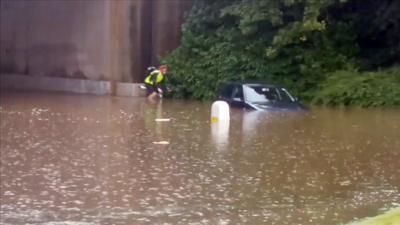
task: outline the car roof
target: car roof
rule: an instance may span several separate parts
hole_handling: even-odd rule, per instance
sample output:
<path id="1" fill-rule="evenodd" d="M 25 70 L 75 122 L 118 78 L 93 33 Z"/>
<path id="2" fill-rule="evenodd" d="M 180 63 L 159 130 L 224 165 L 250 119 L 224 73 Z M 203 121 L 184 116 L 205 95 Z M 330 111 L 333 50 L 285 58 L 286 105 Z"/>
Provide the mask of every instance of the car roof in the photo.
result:
<path id="1" fill-rule="evenodd" d="M 279 87 L 279 86 L 258 81 L 232 81 L 234 82 L 229 82 L 225 84 L 225 86 L 230 85 L 257 85 L 269 87 Z"/>

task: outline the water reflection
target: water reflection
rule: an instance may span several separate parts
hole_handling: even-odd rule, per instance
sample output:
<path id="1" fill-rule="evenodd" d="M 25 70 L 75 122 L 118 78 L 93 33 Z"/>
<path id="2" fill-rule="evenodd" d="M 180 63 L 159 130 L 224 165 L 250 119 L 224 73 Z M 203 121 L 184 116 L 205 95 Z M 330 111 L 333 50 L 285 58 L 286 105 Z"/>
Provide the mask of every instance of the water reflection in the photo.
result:
<path id="1" fill-rule="evenodd" d="M 334 225 L 347 222 L 355 218 L 376 214 L 379 210 L 396 206 L 400 201 L 399 148 L 400 111 L 312 109 L 308 114 L 274 114 L 254 112 L 232 111 L 231 120 L 228 124 L 209 124 L 210 103 L 166 99 L 156 104 L 149 103 L 145 98 L 116 98 L 93 96 L 29 93 L 13 93 L 1 96 L 0 122 L 1 166 L 1 213 L 0 224 L 52 224 L 56 223 L 97 224 L 286 224 Z M 170 145 L 154 145 L 153 141 L 168 141 Z M 168 122 L 155 122 L 156 118 L 173 118 Z"/>
<path id="2" fill-rule="evenodd" d="M 229 126 L 230 122 L 229 120 L 227 121 L 220 121 L 213 123 L 211 123 L 211 129 L 212 141 L 219 151 L 226 151 L 229 145 Z"/>
<path id="3" fill-rule="evenodd" d="M 264 119 L 268 121 L 269 117 L 267 112 L 257 111 L 245 111 L 241 113 L 242 115 L 242 126 L 243 142 L 247 143 L 250 142 L 253 137 L 256 136 L 259 131 L 257 128 L 260 123 L 260 120 Z"/>

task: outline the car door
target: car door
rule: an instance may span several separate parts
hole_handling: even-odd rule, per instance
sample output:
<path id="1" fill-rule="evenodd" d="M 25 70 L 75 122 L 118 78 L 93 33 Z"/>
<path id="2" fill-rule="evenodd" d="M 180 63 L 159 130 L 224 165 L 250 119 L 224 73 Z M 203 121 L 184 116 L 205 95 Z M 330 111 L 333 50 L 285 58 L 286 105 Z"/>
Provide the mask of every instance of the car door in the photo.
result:
<path id="1" fill-rule="evenodd" d="M 245 107 L 244 102 L 244 98 L 242 85 L 234 85 L 232 89 L 230 100 L 230 106 L 232 107 L 239 108 L 243 108 Z"/>
<path id="2" fill-rule="evenodd" d="M 231 84 L 223 86 L 221 90 L 220 90 L 218 94 L 217 99 L 218 100 L 226 101 L 229 104 L 231 100 L 231 97 L 233 86 L 234 85 Z"/>

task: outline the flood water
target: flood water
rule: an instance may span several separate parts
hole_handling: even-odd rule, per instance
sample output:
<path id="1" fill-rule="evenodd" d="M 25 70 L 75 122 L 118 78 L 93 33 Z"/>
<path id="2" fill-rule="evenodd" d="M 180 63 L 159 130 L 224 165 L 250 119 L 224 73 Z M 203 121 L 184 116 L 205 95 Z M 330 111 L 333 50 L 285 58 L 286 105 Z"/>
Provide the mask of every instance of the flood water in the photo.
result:
<path id="1" fill-rule="evenodd" d="M 400 110 L 354 109 L 335 109 L 313 108 L 309 113 L 293 114 L 261 113 L 232 110 L 230 124 L 210 124 L 210 102 L 202 102 L 165 99 L 157 104 L 150 103 L 144 98 L 114 97 L 28 92 L 22 93 L 1 93 L 0 117 L 1 145 L 1 224 L 129 224 L 216 224 L 337 225 L 368 216 L 372 216 L 390 208 L 400 207 Z M 170 122 L 155 122 L 156 118 L 171 118 Z"/>

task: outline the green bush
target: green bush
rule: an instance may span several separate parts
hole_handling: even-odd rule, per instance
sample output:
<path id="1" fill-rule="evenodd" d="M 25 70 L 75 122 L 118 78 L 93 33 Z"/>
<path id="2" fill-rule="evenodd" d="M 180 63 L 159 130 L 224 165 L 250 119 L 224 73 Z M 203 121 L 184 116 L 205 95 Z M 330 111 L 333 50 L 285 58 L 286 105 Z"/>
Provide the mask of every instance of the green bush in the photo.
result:
<path id="1" fill-rule="evenodd" d="M 380 215 L 373 217 L 362 219 L 359 221 L 352 222 L 346 225 L 394 225 L 399 224 L 400 218 L 400 208 L 394 208 Z"/>
<path id="2" fill-rule="evenodd" d="M 372 72 L 344 71 L 337 71 L 329 75 L 329 77 L 320 86 L 320 90 L 316 92 L 316 94 L 312 102 L 316 104 L 328 105 L 355 106 L 366 107 L 389 106 L 396 106 L 400 105 L 400 67 L 395 67 L 388 70 Z"/>
<path id="3" fill-rule="evenodd" d="M 399 66 L 390 70 L 372 72 L 358 72 L 355 68 L 369 69 L 374 66 L 362 57 L 367 50 L 360 48 L 360 31 L 354 28 L 360 27 L 364 20 L 357 20 L 357 12 L 348 11 L 356 2 L 350 0 L 340 2 L 328 0 L 317 1 L 311 0 L 272 0 L 268 1 L 254 0 L 202 0 L 196 2 L 186 19 L 182 29 L 182 44 L 162 61 L 170 66 L 170 84 L 174 90 L 171 95 L 178 98 L 212 99 L 220 86 L 228 81 L 249 80 L 257 80 L 284 86 L 303 101 L 327 105 L 356 105 L 364 107 L 399 105 Z M 379 64 L 392 66 L 391 61 L 383 58 L 385 62 Z M 369 0 L 368 5 L 372 10 L 373 2 Z"/>
<path id="4" fill-rule="evenodd" d="M 171 81 L 174 91 L 172 96 L 180 98 L 212 99 L 220 85 L 228 81 L 247 80 L 258 80 L 285 86 L 303 100 L 310 100 L 319 83 L 325 79 L 325 74 L 334 70 L 347 68 L 354 61 L 353 56 L 358 50 L 354 42 L 354 36 L 351 31 L 352 25 L 341 23 L 330 26 L 322 32 L 319 27 L 302 27 L 295 29 L 291 23 L 285 24 L 281 21 L 284 16 L 276 12 L 266 15 L 258 15 L 256 19 L 248 12 L 259 13 L 260 7 L 268 7 L 279 1 L 264 2 L 256 0 L 252 1 L 227 1 L 209 2 L 205 4 L 201 1 L 197 3 L 188 16 L 182 30 L 183 34 L 181 46 L 164 59 L 163 62 L 170 65 Z M 291 40 L 277 41 L 283 38 L 284 32 L 289 32 Z M 290 16 L 299 12 L 291 8 Z M 276 52 L 272 55 L 267 52 L 272 49 Z M 301 21 L 301 14 L 296 16 Z M 302 25 L 296 21 L 295 25 Z"/>

